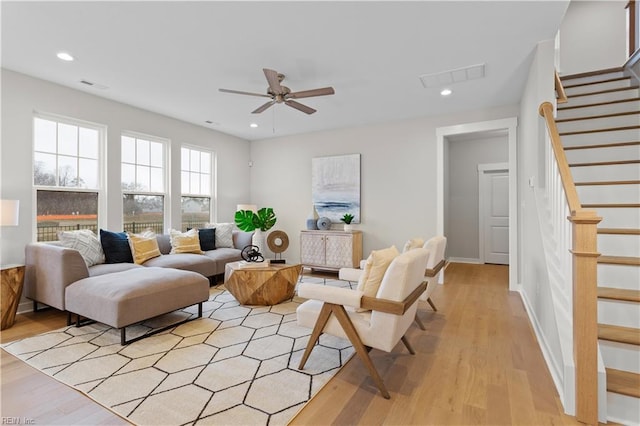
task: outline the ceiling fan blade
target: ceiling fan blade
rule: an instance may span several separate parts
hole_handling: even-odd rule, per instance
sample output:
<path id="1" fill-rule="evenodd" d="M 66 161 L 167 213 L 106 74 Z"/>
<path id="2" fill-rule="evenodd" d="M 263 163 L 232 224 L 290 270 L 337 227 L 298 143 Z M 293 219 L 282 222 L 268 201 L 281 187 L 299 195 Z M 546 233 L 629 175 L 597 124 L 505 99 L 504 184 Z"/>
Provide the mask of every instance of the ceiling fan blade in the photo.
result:
<path id="1" fill-rule="evenodd" d="M 252 114 L 256 114 L 260 113 L 264 111 L 273 105 L 276 102 L 273 100 L 264 104 L 252 112 Z"/>
<path id="2" fill-rule="evenodd" d="M 277 95 L 282 94 L 284 91 L 280 83 L 280 79 L 278 77 L 278 72 L 274 70 L 264 68 L 263 71 L 269 84 L 269 86 L 272 92 Z"/>
<path id="3" fill-rule="evenodd" d="M 286 100 L 285 103 L 287 105 L 294 108 L 307 114 L 312 114 L 316 112 L 316 110 L 300 103 L 292 100 Z"/>
<path id="4" fill-rule="evenodd" d="M 271 98 L 271 96 L 266 94 L 253 93 L 249 92 L 240 91 L 220 88 L 219 91 L 222 92 L 227 93 L 238 94 L 254 96 L 264 97 Z"/>
<path id="5" fill-rule="evenodd" d="M 295 99 L 306 98 L 311 97 L 329 95 L 335 94 L 334 88 L 330 87 L 324 87 L 326 88 L 321 88 L 291 93 L 286 98 Z"/>

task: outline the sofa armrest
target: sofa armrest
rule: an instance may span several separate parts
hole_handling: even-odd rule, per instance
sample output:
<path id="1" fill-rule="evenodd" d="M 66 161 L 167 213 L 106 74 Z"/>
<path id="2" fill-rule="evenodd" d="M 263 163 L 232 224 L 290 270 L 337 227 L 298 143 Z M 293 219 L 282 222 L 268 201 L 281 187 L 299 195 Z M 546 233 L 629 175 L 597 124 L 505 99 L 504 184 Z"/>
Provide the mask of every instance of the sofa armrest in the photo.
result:
<path id="1" fill-rule="evenodd" d="M 234 248 L 241 250 L 246 246 L 252 244 L 252 239 L 254 232 L 246 232 L 237 230 L 233 230 L 233 238 Z"/>
<path id="2" fill-rule="evenodd" d="M 89 277 L 89 272 L 85 262 L 77 250 L 46 243 L 29 243 L 25 249 L 25 257 L 26 261 L 24 291 L 26 297 L 64 311 L 65 290 L 67 286 L 81 279 Z"/>
<path id="3" fill-rule="evenodd" d="M 362 291 L 348 289 L 344 288 L 334 287 L 308 283 L 301 283 L 298 288 L 298 296 L 308 299 L 312 299 L 335 304 L 350 306 L 356 308 L 360 308 L 361 300 L 363 295 Z"/>

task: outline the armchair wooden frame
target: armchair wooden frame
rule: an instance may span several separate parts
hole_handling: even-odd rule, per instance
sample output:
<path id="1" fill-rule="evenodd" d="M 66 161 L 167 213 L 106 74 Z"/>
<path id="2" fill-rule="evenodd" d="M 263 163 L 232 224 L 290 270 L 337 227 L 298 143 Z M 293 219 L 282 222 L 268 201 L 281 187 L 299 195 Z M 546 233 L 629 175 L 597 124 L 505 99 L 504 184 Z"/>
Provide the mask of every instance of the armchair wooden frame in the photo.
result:
<path id="1" fill-rule="evenodd" d="M 308 358 L 319 339 L 332 313 L 333 313 L 354 347 L 358 355 L 368 370 L 380 392 L 385 399 L 389 399 L 390 395 L 387 390 L 368 353 L 372 348 L 364 345 L 343 305 L 326 302 L 324 302 L 314 327 L 307 346 L 299 364 L 299 369 L 302 370 Z M 426 289 L 427 284 L 424 280 L 420 285 L 413 290 L 403 301 L 395 301 L 387 299 L 369 297 L 365 296 L 362 297 L 360 307 L 365 309 L 398 315 L 403 315 L 417 300 Z M 401 340 L 412 356 L 415 352 L 404 335 Z"/>
<path id="2" fill-rule="evenodd" d="M 431 278 L 436 277 L 445 265 L 446 261 L 443 259 L 433 268 L 429 268 L 425 269 L 425 277 Z M 419 318 L 416 311 L 415 320 L 421 330 L 426 330 L 425 326 Z M 437 312 L 437 309 L 430 297 L 427 300 L 427 301 L 433 310 Z"/>

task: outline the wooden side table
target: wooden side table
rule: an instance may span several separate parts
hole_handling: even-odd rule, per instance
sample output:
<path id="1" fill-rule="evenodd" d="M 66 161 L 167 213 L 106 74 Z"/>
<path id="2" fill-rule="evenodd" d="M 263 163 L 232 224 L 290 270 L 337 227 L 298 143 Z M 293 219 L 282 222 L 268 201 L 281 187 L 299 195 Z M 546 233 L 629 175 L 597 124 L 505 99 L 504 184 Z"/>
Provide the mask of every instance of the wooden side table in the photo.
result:
<path id="1" fill-rule="evenodd" d="M 25 265 L 2 265 L 0 272 L 1 298 L 1 330 L 11 327 L 14 323 L 17 310 L 21 297 L 22 293 L 25 269 Z"/>
<path id="2" fill-rule="evenodd" d="M 279 264 L 262 267 L 240 268 L 241 262 L 233 262 L 227 264 L 225 268 L 225 287 L 241 304 L 254 305 L 275 305 L 293 297 L 297 281 L 302 269 L 302 265 L 293 265 Z"/>

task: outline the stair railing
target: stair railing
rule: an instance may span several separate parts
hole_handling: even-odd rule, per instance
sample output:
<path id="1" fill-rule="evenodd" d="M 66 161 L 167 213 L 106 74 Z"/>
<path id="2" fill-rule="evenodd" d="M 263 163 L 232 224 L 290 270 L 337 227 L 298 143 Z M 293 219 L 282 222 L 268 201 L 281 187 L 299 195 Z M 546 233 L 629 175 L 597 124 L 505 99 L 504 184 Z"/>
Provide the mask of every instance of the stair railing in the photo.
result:
<path id="1" fill-rule="evenodd" d="M 554 77 L 555 89 L 557 97 L 557 103 L 566 103 L 567 101 L 567 97 L 559 75 L 556 69 Z"/>
<path id="2" fill-rule="evenodd" d="M 547 182 L 552 218 L 557 226 L 556 235 L 560 249 L 564 249 L 571 253 L 572 262 L 566 261 L 565 265 L 571 264 L 571 271 L 567 266 L 563 267 L 567 277 L 572 277 L 573 309 L 573 356 L 576 370 L 575 380 L 576 419 L 581 422 L 594 425 L 598 423 L 598 394 L 597 297 L 597 260 L 600 255 L 597 251 L 597 225 L 601 220 L 594 211 L 582 208 L 561 141 L 554 116 L 554 106 L 549 102 L 543 102 L 539 108 L 539 113 L 545 119 L 552 149 L 549 154 Z M 570 227 L 565 219 L 571 223 Z"/>

